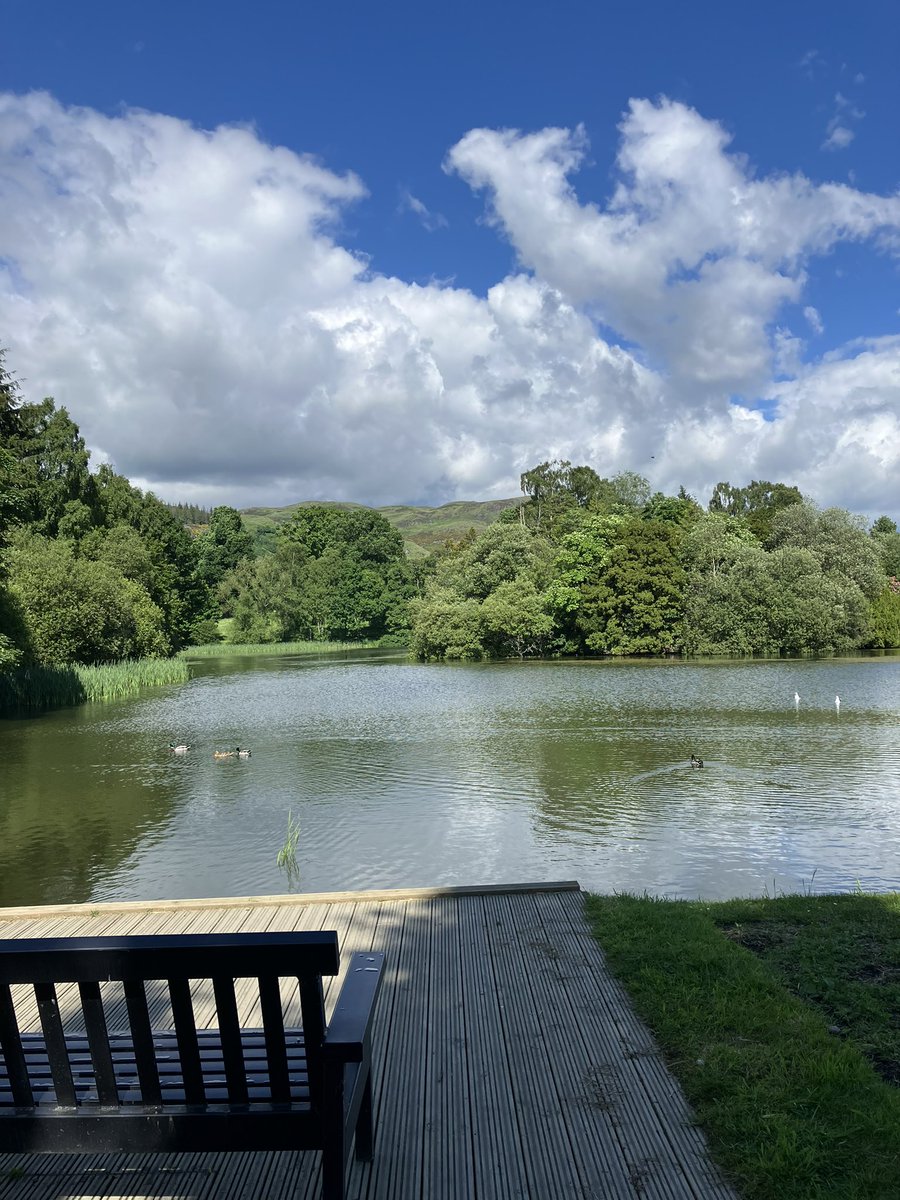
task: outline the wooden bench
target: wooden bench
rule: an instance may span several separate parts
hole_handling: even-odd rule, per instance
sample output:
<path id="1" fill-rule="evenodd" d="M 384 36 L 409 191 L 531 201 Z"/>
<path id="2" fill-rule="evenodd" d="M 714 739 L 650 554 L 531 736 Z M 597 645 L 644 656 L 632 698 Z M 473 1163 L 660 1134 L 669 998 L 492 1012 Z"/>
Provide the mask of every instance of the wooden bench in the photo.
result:
<path id="1" fill-rule="evenodd" d="M 382 953 L 354 953 L 331 1019 L 326 1026 L 322 979 L 339 971 L 339 950 L 335 931 L 0 940 L 0 1150 L 11 1152 L 130 1152 L 317 1149 L 323 1152 L 323 1195 L 328 1200 L 343 1198 L 346 1169 L 355 1133 L 356 1157 L 371 1159 L 373 1144 L 371 1073 L 371 1020 L 384 965 Z M 301 1019 L 285 1025 L 281 980 L 291 981 L 286 1007 Z M 215 1016 L 216 1025 L 195 1018 L 195 1007 Z M 252 1029 L 239 1015 L 239 1008 L 253 1007 Z"/>

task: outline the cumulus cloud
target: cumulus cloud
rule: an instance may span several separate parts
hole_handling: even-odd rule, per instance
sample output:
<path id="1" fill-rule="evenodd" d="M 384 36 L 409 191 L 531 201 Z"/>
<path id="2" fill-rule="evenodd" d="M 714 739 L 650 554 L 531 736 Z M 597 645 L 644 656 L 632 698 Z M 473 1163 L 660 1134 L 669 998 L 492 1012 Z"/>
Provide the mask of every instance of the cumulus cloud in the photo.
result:
<path id="1" fill-rule="evenodd" d="M 898 343 L 884 338 L 805 364 L 803 342 L 779 319 L 786 306 L 802 305 L 808 262 L 846 239 L 886 239 L 900 229 L 900 200 L 789 175 L 758 179 L 720 125 L 677 103 L 633 101 L 623 119 L 613 195 L 604 207 L 579 201 L 571 181 L 588 148 L 584 130 L 472 131 L 450 150 L 446 166 L 489 197 L 490 218 L 514 246 L 522 267 L 480 295 L 446 284 L 422 286 L 372 273 L 366 260 L 340 244 L 346 206 L 366 202 L 364 183 L 287 149 L 267 146 L 252 128 L 197 129 L 167 116 L 130 110 L 113 118 L 34 94 L 0 97 L 0 338 L 31 399 L 50 393 L 69 408 L 95 452 L 162 496 L 243 505 L 324 498 L 380 503 L 514 495 L 521 471 L 550 456 L 591 463 L 602 473 L 635 468 L 666 490 L 683 484 L 703 496 L 718 479 L 767 476 L 799 483 L 823 501 L 859 506 L 896 478 L 896 460 L 880 446 L 900 408 Z M 822 318 L 809 304 L 804 315 L 815 333 Z M 408 193 L 409 210 L 437 217 Z"/>

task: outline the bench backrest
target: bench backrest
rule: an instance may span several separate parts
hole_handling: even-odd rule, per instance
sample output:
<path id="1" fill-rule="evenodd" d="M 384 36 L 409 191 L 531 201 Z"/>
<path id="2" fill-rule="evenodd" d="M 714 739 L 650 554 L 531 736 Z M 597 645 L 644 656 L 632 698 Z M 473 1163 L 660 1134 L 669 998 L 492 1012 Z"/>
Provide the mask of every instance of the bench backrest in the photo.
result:
<path id="1" fill-rule="evenodd" d="M 257 979 L 271 1103 L 288 1103 L 291 1099 L 280 984 L 281 978 L 297 979 L 308 1071 L 310 1103 L 315 1106 L 325 1022 L 322 976 L 338 974 L 339 955 L 336 931 L 271 933 L 156 935 L 125 937 L 0 940 L 0 1044 L 15 1105 L 32 1107 L 32 1091 L 10 986 L 25 984 L 33 987 L 57 1099 L 60 1105 L 75 1105 L 76 1094 L 56 986 L 73 982 L 77 989 L 100 1105 L 118 1105 L 119 1099 L 101 984 L 117 980 L 123 987 L 127 1020 L 143 1104 L 160 1105 L 163 1101 L 145 983 L 158 980 L 166 981 L 183 1085 L 183 1103 L 193 1105 L 206 1103 L 200 1045 L 191 994 L 191 981 L 210 981 L 214 995 L 229 1104 L 247 1104 L 248 1088 L 234 979 Z"/>

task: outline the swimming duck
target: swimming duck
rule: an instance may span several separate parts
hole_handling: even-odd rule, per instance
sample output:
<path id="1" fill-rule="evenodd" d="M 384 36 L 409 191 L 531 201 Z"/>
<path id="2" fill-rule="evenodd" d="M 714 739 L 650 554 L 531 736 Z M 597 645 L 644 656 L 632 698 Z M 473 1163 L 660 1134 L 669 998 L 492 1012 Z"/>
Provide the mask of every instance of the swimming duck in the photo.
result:
<path id="1" fill-rule="evenodd" d="M 237 747 L 236 751 L 237 757 L 245 759 L 251 757 L 251 753 L 250 749 Z"/>
<path id="2" fill-rule="evenodd" d="M 224 759 L 234 757 L 236 756 L 237 752 L 236 750 L 218 750 L 213 752 L 214 759 Z"/>
<path id="3" fill-rule="evenodd" d="M 699 757 L 692 753 L 690 761 L 690 766 L 693 768 L 703 768 L 704 764 L 703 759 Z"/>
<path id="4" fill-rule="evenodd" d="M 191 749 L 190 745 L 185 743 L 179 744 L 171 742 L 169 744 L 169 749 L 176 754 L 185 754 Z"/>

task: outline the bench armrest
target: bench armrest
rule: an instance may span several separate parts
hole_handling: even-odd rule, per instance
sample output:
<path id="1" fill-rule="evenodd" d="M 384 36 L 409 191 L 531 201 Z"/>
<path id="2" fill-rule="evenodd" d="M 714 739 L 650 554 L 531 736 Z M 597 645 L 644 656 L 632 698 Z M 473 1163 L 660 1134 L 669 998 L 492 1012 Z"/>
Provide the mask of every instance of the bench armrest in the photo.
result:
<path id="1" fill-rule="evenodd" d="M 384 954 L 375 952 L 356 952 L 352 955 L 349 968 L 323 1042 L 323 1056 L 332 1061 L 363 1062 L 370 1032 L 375 1002 L 382 980 Z"/>

